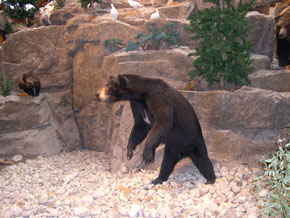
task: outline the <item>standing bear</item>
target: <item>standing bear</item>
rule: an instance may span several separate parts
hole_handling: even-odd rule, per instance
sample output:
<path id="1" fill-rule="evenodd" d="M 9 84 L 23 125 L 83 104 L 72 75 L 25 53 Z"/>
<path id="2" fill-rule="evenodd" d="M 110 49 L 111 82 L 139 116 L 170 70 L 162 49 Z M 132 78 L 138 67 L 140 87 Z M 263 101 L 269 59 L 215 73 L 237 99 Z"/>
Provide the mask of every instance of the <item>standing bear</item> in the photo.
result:
<path id="1" fill-rule="evenodd" d="M 216 178 L 213 167 L 208 155 L 200 124 L 196 115 L 192 107 L 183 95 L 176 90 L 161 79 L 153 78 L 130 74 L 124 74 L 116 77 L 112 77 L 106 86 L 97 92 L 96 96 L 99 101 L 115 102 L 122 100 L 129 100 L 133 114 L 134 120 L 134 125 L 132 129 L 127 147 L 127 157 L 129 161 L 132 158 L 134 149 L 146 138 L 143 154 L 143 159 L 146 164 L 153 162 L 156 148 L 162 143 L 166 144 L 159 176 L 151 182 L 154 184 L 161 184 L 168 179 L 178 161 L 186 157 L 190 157 L 201 173 L 207 180 L 207 184 L 211 184 L 215 183 Z"/>
<path id="2" fill-rule="evenodd" d="M 275 55 L 279 62 L 279 66 L 289 66 L 290 64 L 290 0 L 286 0 L 275 5 L 275 18 L 274 16 L 275 24 Z"/>

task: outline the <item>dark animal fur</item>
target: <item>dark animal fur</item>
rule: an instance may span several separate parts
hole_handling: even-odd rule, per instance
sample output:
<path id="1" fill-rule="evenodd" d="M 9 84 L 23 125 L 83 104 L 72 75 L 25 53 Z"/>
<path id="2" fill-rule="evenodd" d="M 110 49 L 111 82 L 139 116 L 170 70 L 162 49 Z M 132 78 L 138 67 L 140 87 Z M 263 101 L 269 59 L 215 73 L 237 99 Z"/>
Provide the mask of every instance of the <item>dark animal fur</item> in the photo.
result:
<path id="1" fill-rule="evenodd" d="M 113 77 L 106 86 L 97 93 L 98 100 L 103 100 L 113 102 L 121 100 L 129 100 L 134 118 L 134 125 L 131 132 L 127 148 L 127 158 L 130 160 L 137 145 L 141 143 L 146 138 L 143 156 L 144 163 L 149 163 L 154 162 L 155 150 L 161 143 L 165 143 L 165 148 L 164 155 L 159 176 L 151 183 L 159 184 L 167 180 L 177 162 L 183 158 L 190 157 L 201 173 L 207 179 L 207 183 L 213 184 L 216 178 L 214 172 L 213 167 L 208 155 L 201 128 L 197 117 L 192 107 L 183 95 L 160 79 L 151 78 L 135 75 L 124 74 L 117 77 Z M 147 116 L 150 122 L 144 122 Z"/>
<path id="2" fill-rule="evenodd" d="M 25 92 L 32 96 L 32 97 L 39 96 L 41 85 L 39 78 L 34 75 L 33 73 L 28 73 L 30 74 L 23 74 L 20 78 L 18 84 L 20 89 L 21 89 Z"/>

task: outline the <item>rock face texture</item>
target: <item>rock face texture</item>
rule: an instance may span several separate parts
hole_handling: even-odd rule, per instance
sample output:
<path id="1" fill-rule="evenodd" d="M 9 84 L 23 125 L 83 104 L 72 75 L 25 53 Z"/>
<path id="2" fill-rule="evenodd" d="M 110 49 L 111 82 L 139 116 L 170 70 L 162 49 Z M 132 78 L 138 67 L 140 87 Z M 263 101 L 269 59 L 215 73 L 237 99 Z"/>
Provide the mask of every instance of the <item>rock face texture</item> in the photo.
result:
<path id="1" fill-rule="evenodd" d="M 128 102 L 120 102 L 113 104 L 98 103 L 95 98 L 95 92 L 105 84 L 110 76 L 122 73 L 131 73 L 162 78 L 178 90 L 184 90 L 190 79 L 187 72 L 192 69 L 192 58 L 187 55 L 194 50 L 198 42 L 191 40 L 192 34 L 184 29 L 184 25 L 188 25 L 189 21 L 185 19 L 188 11 L 193 6 L 190 1 L 184 1 L 177 6 L 164 4 L 151 7 L 150 5 L 136 10 L 129 7 L 126 1 L 118 1 L 114 2 L 119 14 L 119 20 L 114 21 L 109 14 L 110 4 L 100 4 L 95 13 L 102 14 L 92 19 L 88 13 L 80 10 L 77 1 L 72 0 L 61 10 L 67 15 L 59 19 L 60 11 L 54 11 L 49 20 L 53 25 L 20 31 L 11 35 L 2 47 L 1 67 L 16 80 L 21 74 L 32 72 L 40 78 L 42 85 L 40 97 L 34 99 L 30 97 L 18 98 L 14 93 L 20 91 L 15 84 L 12 96 L 0 99 L 0 155 L 9 157 L 18 153 L 24 156 L 31 157 L 41 154 L 47 156 L 56 154 L 63 150 L 72 150 L 80 146 L 110 153 L 112 158 L 112 170 L 117 171 L 124 165 L 131 169 L 142 165 L 141 155 L 142 145 L 138 148 L 132 161 L 127 162 L 125 158 L 127 141 L 133 124 L 133 119 Z M 274 44 L 273 33 L 273 17 L 250 12 L 247 17 L 255 28 L 249 34 L 249 38 L 254 45 L 253 64 L 254 71 L 250 75 L 252 88 L 243 88 L 234 92 L 220 91 L 210 91 L 202 92 L 182 91 L 194 107 L 201 122 L 208 148 L 210 152 L 210 157 L 227 159 L 250 163 L 259 161 L 261 155 L 271 153 L 280 130 L 290 123 L 289 109 L 289 72 L 279 69 L 271 70 Z M 161 18 L 155 23 L 161 27 L 168 21 L 176 22 L 180 37 L 177 45 L 155 50 L 125 52 L 124 48 L 116 52 L 110 52 L 103 46 L 106 39 L 121 38 L 124 42 L 133 41 L 139 32 L 146 32 L 148 27 L 153 21 L 148 20 L 155 7 L 159 7 Z M 162 156 L 162 145 L 157 153 L 154 167 L 158 166 Z"/>
<path id="2" fill-rule="evenodd" d="M 48 94 L 43 94 L 38 98 L 21 98 L 16 96 L 0 97 L 1 106 L 0 107 L 0 141 L 1 147 L 0 152 L 0 156 L 10 157 L 16 154 L 19 154 L 27 158 L 40 155 L 45 156 L 50 156 L 58 154 L 63 150 L 72 150 L 80 146 L 80 141 L 77 127 L 73 117 L 72 109 L 69 103 L 70 95 L 66 90 L 58 93 Z"/>
<path id="3" fill-rule="evenodd" d="M 1 146 L 0 156 L 4 156 L 9 157 L 15 154 L 21 154 L 26 157 L 34 157 L 38 155 L 48 156 L 57 154 L 62 150 L 72 150 L 81 146 L 81 142 L 80 135 L 72 108 L 72 78 L 71 61 L 66 51 L 63 38 L 64 30 L 64 26 L 51 26 L 34 29 L 21 31 L 11 35 L 7 41 L 3 44 L 2 51 L 3 53 L 2 66 L 5 71 L 13 76 L 14 79 L 18 79 L 21 74 L 32 72 L 36 74 L 41 80 L 42 86 L 40 97 L 34 98 L 29 96 L 21 98 L 12 95 L 0 100 L 1 106 L 0 136 Z M 15 91 L 20 91 L 15 83 Z"/>

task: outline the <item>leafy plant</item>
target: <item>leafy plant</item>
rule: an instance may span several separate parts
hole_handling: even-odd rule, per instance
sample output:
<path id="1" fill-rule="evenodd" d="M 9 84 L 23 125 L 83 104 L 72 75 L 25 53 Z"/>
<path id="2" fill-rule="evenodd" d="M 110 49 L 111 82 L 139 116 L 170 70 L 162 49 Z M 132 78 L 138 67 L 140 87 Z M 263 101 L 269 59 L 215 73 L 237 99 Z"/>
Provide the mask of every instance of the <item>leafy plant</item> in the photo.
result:
<path id="1" fill-rule="evenodd" d="M 130 51 L 134 51 L 138 49 L 139 45 L 139 43 L 137 42 L 132 41 L 128 41 L 127 44 L 125 51 L 127 52 Z"/>
<path id="2" fill-rule="evenodd" d="M 39 2 L 40 4 L 41 0 L 17 0 L 19 1 L 13 0 L 3 0 L 2 3 L 4 4 L 3 13 L 5 15 L 9 17 L 16 22 L 21 22 L 31 26 L 32 22 L 32 18 L 33 19 L 35 14 L 39 9 Z"/>
<path id="3" fill-rule="evenodd" d="M 190 77 L 202 76 L 207 79 L 207 80 L 211 86 L 215 82 L 220 82 L 222 87 L 224 86 L 224 80 L 230 83 L 241 85 L 246 83 L 250 83 L 248 76 L 248 72 L 251 71 L 251 65 L 252 61 L 250 57 L 252 46 L 249 41 L 246 40 L 248 30 L 250 30 L 251 26 L 245 17 L 247 12 L 252 6 L 254 1 L 252 0 L 248 3 L 243 3 L 240 1 L 237 7 L 232 6 L 231 0 L 204 0 L 204 2 L 212 2 L 217 6 L 197 11 L 190 16 L 190 26 L 186 26 L 186 29 L 196 34 L 191 39 L 201 39 L 201 41 L 194 53 L 190 53 L 189 56 L 197 56 L 198 58 L 193 61 L 195 69 L 189 72 Z"/>
<path id="4" fill-rule="evenodd" d="M 254 188 L 259 191 L 261 188 L 268 189 L 269 193 L 262 200 L 261 207 L 263 216 L 270 217 L 282 217 L 286 218 L 290 217 L 290 141 L 288 140 L 279 138 L 277 142 L 278 149 L 271 159 L 263 159 L 262 162 L 265 166 L 264 170 L 264 174 L 256 178 L 255 179 L 257 183 Z"/>
<path id="5" fill-rule="evenodd" d="M 148 30 L 149 34 L 145 33 L 141 33 L 137 34 L 136 39 L 140 41 L 140 44 L 143 49 L 143 50 L 154 49 L 158 49 L 162 46 L 164 42 L 168 44 L 177 44 L 177 41 L 179 34 L 176 30 L 176 24 L 172 22 L 168 22 L 160 29 L 158 28 L 155 23 L 148 27 Z"/>
<path id="6" fill-rule="evenodd" d="M 94 12 L 94 8 L 93 4 L 96 3 L 102 3 L 102 0 L 79 0 L 80 4 L 81 2 L 81 7 L 84 8 L 90 7 L 92 12 L 92 16 L 95 16 Z"/>
<path id="7" fill-rule="evenodd" d="M 104 45 L 106 49 L 107 48 L 111 51 L 115 50 L 114 49 L 114 47 L 116 47 L 120 49 L 124 47 L 125 45 L 125 44 L 122 39 L 118 38 L 113 38 L 115 39 L 109 39 L 104 41 Z"/>
<path id="8" fill-rule="evenodd" d="M 102 0 L 79 0 L 80 4 L 81 2 L 81 7 L 85 8 L 90 7 L 94 6 L 93 5 L 93 3 L 102 3 Z"/>
<path id="9" fill-rule="evenodd" d="M 60 9 L 60 8 L 64 7 L 65 3 L 65 0 L 56 0 L 56 4 L 55 7 L 56 9 Z"/>
<path id="10" fill-rule="evenodd" d="M 11 76 L 7 75 L 5 72 L 2 72 L 0 76 L 0 94 L 4 96 L 8 96 L 10 93 L 12 89 L 14 82 Z"/>

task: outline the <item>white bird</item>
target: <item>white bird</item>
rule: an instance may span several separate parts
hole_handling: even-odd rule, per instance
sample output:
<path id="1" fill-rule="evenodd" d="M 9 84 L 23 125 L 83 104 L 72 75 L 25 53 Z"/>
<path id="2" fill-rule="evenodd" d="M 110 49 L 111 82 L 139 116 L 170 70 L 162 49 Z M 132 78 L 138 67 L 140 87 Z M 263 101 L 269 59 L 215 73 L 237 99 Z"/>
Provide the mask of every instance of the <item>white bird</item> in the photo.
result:
<path id="1" fill-rule="evenodd" d="M 159 16 L 159 11 L 160 10 L 156 9 L 156 12 L 151 14 L 150 20 L 151 19 L 159 19 L 160 15 Z"/>
<path id="2" fill-rule="evenodd" d="M 132 0 L 128 0 L 128 4 L 135 9 L 137 9 L 138 7 L 142 7 L 144 6 L 139 3 L 139 2 Z"/>
<path id="3" fill-rule="evenodd" d="M 117 20 L 118 16 L 118 12 L 114 6 L 115 5 L 111 4 L 111 9 L 110 13 L 111 17 L 115 20 Z"/>

